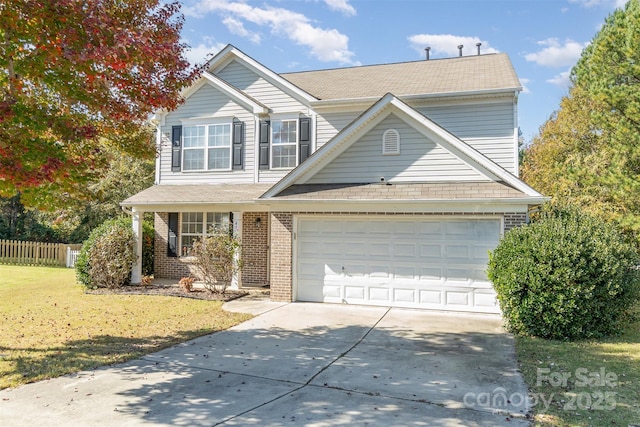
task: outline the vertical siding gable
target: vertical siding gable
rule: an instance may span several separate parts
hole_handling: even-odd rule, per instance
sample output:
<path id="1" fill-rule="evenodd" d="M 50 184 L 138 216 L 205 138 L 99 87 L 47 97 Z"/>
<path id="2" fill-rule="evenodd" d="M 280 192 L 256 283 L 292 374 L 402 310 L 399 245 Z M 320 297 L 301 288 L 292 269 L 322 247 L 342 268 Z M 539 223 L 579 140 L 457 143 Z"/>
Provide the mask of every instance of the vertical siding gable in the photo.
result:
<path id="1" fill-rule="evenodd" d="M 349 147 L 328 165 L 307 181 L 311 184 L 332 183 L 367 183 L 380 182 L 380 178 L 384 176 L 386 181 L 405 182 L 471 181 L 487 181 L 486 177 L 433 141 L 428 139 L 414 128 L 396 116 L 391 114 Z M 400 155 L 382 155 L 382 136 L 384 131 L 393 128 L 400 132 Z"/>

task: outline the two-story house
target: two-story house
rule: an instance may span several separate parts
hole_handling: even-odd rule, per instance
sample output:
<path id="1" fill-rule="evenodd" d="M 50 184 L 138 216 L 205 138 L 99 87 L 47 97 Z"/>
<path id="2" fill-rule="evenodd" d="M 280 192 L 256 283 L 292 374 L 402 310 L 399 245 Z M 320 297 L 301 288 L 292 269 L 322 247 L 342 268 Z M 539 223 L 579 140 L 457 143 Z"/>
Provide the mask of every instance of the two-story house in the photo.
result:
<path id="1" fill-rule="evenodd" d="M 135 233 L 140 236 L 142 213 L 155 212 L 155 277 L 177 278 L 191 274 L 190 247 L 214 225 L 229 225 L 242 242 L 243 266 L 238 285 L 270 285 L 272 300 L 332 302 L 499 313 L 494 292 L 485 275 L 488 255 L 505 231 L 526 221 L 529 208 L 543 202 L 545 198 L 518 178 L 518 144 L 517 101 L 521 86 L 508 56 L 503 53 L 281 74 L 277 74 L 230 44 L 210 60 L 200 79 L 184 93 L 185 101 L 176 111 L 157 113 L 157 142 L 161 147 L 156 169 L 156 184 L 122 202 L 133 211 Z M 132 282 L 140 281 L 141 264 L 134 265 Z"/>

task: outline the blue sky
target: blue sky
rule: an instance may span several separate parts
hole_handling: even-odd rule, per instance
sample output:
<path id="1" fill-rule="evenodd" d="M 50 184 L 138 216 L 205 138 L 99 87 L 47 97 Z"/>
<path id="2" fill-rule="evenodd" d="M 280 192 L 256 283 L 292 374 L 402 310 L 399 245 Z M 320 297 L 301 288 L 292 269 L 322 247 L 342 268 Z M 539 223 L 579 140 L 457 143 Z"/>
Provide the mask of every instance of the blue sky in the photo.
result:
<path id="1" fill-rule="evenodd" d="M 503 52 L 509 55 L 524 88 L 519 98 L 519 125 L 527 142 L 537 134 L 539 128 L 558 107 L 569 86 L 568 73 L 580 56 L 582 50 L 593 38 L 606 19 L 616 8 L 625 5 L 623 0 L 183 0 L 183 11 L 186 17 L 183 33 L 184 41 L 190 46 L 189 59 L 198 62 L 230 43 L 275 72 L 286 72 L 420 60 L 425 58 L 424 47 L 431 46 L 431 59 L 458 56 L 457 45 L 464 44 L 463 55 L 477 54 L 476 43 L 480 42 L 482 53 Z"/>

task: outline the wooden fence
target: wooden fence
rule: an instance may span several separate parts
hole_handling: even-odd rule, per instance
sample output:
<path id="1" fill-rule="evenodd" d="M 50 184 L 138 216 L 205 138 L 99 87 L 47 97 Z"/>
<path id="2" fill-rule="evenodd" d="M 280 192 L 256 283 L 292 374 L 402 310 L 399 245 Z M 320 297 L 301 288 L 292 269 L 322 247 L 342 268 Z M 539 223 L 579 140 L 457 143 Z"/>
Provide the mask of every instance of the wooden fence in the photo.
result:
<path id="1" fill-rule="evenodd" d="M 81 248 L 82 244 L 70 244 L 31 242 L 8 240 L 0 240 L 0 264 L 29 265 L 60 266 L 73 266 L 68 257 L 73 254 Z"/>

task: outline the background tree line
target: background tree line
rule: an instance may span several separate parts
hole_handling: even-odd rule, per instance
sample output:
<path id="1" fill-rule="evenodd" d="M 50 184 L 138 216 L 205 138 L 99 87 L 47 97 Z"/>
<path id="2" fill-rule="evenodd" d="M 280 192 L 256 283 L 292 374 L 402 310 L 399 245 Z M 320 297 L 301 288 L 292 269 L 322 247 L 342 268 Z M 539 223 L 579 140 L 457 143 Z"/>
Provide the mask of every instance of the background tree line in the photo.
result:
<path id="1" fill-rule="evenodd" d="M 154 181 L 155 158 L 141 159 L 126 155 L 120 155 L 113 149 L 109 156 L 108 166 L 99 174 L 98 178 L 85 184 L 83 189 L 72 197 L 69 193 L 52 191 L 46 193 L 46 205 L 52 208 L 45 210 L 27 206 L 38 202 L 42 207 L 42 200 L 33 200 L 38 196 L 42 198 L 44 194 L 41 190 L 28 191 L 24 194 L 19 193 L 11 197 L 0 197 L 0 239 L 70 243 L 81 243 L 86 239 L 92 230 L 107 220 L 124 215 L 120 207 L 119 203 L 130 196 L 152 185 Z"/>
<path id="2" fill-rule="evenodd" d="M 572 203 L 593 214 L 618 224 L 639 242 L 640 230 L 640 49 L 640 3 L 636 0 L 630 0 L 624 8 L 618 9 L 607 18 L 604 25 L 585 50 L 571 73 L 572 88 L 562 100 L 559 108 L 541 128 L 539 134 L 524 152 L 522 178 L 543 194 L 552 196 L 555 203 Z"/>

